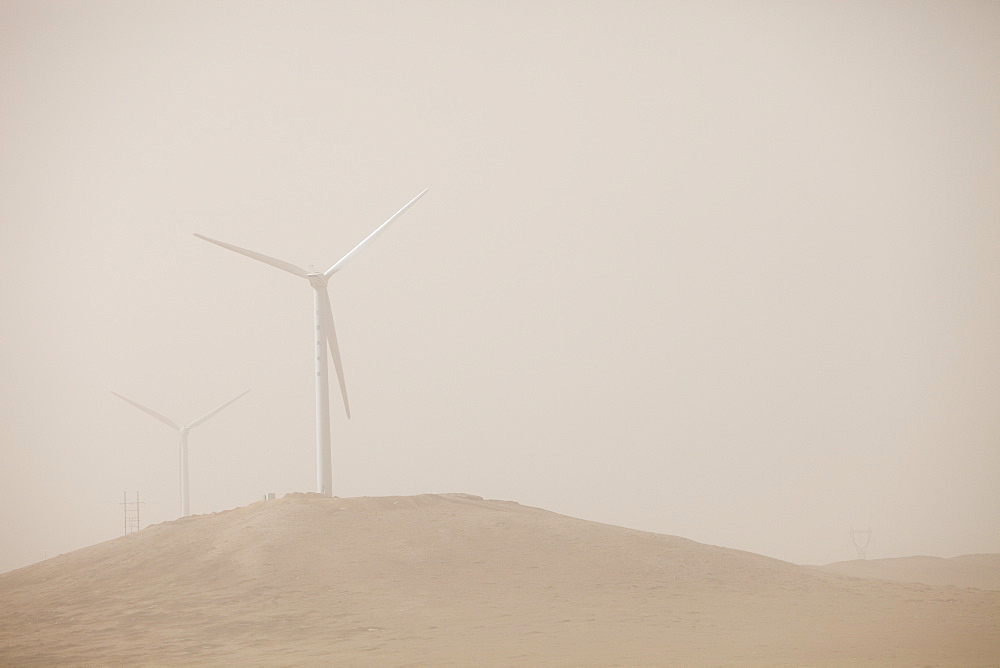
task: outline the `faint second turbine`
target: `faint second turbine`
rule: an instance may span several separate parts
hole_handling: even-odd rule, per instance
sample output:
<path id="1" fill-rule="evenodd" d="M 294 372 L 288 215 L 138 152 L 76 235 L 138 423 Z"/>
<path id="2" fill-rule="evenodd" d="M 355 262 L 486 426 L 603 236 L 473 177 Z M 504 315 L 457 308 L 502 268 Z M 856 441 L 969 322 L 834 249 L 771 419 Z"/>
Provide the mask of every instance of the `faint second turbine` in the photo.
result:
<path id="1" fill-rule="evenodd" d="M 194 236 L 308 280 L 314 292 L 316 412 L 316 427 L 317 491 L 326 496 L 332 495 L 331 445 L 327 346 L 332 355 L 341 391 L 346 415 L 351 418 L 344 375 L 327 288 L 329 279 L 391 223 L 426 193 L 425 189 L 384 222 L 355 247 L 324 272 L 310 272 L 290 263 L 198 234 Z"/>
<path id="2" fill-rule="evenodd" d="M 180 450 L 179 454 L 181 511 L 182 518 L 190 515 L 189 502 L 188 453 L 187 437 L 190 430 L 206 421 L 249 392 L 249 389 L 193 421 L 182 426 L 161 414 L 135 401 L 113 391 L 112 394 L 129 403 L 180 433 Z"/>

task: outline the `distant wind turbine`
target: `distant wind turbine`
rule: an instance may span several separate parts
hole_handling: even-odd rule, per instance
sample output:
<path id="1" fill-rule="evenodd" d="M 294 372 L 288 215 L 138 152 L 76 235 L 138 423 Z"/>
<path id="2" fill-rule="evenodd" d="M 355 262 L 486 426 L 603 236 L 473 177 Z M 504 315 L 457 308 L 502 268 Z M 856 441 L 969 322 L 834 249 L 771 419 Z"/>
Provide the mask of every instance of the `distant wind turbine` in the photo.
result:
<path id="1" fill-rule="evenodd" d="M 332 494 L 331 447 L 327 346 L 332 355 L 347 417 L 351 418 L 346 386 L 327 287 L 328 280 L 390 224 L 426 193 L 425 189 L 384 222 L 356 246 L 324 272 L 310 272 L 290 263 L 198 234 L 194 236 L 235 252 L 244 255 L 308 280 L 314 291 L 316 403 L 316 428 L 317 492 L 328 497 Z"/>
<path id="2" fill-rule="evenodd" d="M 135 401 L 113 391 L 111 393 L 167 425 L 180 433 L 180 479 L 181 517 L 190 516 L 189 505 L 188 451 L 187 437 L 190 430 L 206 421 L 249 392 L 248 390 L 191 422 L 182 426 L 161 414 Z"/>

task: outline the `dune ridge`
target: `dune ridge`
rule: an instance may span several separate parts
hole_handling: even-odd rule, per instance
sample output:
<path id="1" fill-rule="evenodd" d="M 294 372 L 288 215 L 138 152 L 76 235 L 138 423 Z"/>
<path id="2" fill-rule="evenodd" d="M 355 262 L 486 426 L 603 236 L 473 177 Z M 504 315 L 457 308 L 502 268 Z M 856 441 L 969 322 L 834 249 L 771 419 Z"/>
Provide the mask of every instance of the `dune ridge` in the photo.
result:
<path id="1" fill-rule="evenodd" d="M 948 558 L 924 556 L 842 561 L 817 567 L 821 571 L 843 575 L 891 581 L 994 590 L 1000 591 L 1000 554 L 974 554 Z"/>
<path id="2" fill-rule="evenodd" d="M 345 498 L 293 494 L 227 511 L 172 521 L 0 575 L 0 664 L 45 665 L 93 663 L 223 664 L 478 665 L 995 665 L 1000 659 L 1000 592 L 855 578 L 684 539 L 581 520 L 530 507 L 463 494 Z"/>

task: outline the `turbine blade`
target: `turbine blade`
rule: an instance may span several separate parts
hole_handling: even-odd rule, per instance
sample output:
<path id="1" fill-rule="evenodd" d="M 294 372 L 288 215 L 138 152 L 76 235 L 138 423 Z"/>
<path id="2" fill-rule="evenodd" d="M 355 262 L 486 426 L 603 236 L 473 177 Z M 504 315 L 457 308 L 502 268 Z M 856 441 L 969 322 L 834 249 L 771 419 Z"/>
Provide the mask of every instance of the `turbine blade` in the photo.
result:
<path id="1" fill-rule="evenodd" d="M 429 190 L 425 189 L 407 203 L 387 220 L 377 228 L 362 241 L 325 272 L 324 275 L 328 278 L 341 269 L 345 263 L 360 251 L 365 246 L 369 243 L 391 223 L 411 206 Z"/>
<path id="2" fill-rule="evenodd" d="M 193 428 L 198 425 L 204 422 L 246 394 L 250 392 L 249 388 L 248 390 L 242 393 L 202 416 L 185 426 L 189 429 Z"/>
<path id="3" fill-rule="evenodd" d="M 220 241 L 195 233 L 194 236 L 235 252 L 249 257 L 296 275 L 304 278 L 308 277 L 308 272 L 303 269 L 292 264 L 266 255 L 245 249 Z"/>
<path id="4" fill-rule="evenodd" d="M 180 432 L 180 427 L 173 421 L 161 414 L 113 391 L 110 391 L 116 396 L 174 429 Z"/>
<path id="5" fill-rule="evenodd" d="M 340 355 L 328 292 L 326 288 L 322 288 L 319 301 L 324 335 L 333 358 L 334 364 L 340 387 L 346 415 L 350 419 L 350 410 L 345 379 Z"/>

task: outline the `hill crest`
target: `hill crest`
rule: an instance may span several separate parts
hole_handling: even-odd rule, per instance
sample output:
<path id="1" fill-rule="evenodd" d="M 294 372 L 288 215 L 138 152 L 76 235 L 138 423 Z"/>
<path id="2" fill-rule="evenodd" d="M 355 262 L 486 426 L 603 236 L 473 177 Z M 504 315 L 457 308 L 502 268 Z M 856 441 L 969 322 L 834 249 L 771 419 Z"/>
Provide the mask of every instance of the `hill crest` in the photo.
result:
<path id="1" fill-rule="evenodd" d="M 131 663 L 254 663 L 270 665 L 332 663 L 468 665 L 757 664 L 900 662 L 988 663 L 1000 645 L 1000 593 L 938 588 L 845 577 L 749 553 L 568 517 L 536 508 L 464 494 L 343 498 L 293 494 L 226 511 L 167 522 L 0 576 L 4 604 L 0 610 L 0 664 Z"/>

